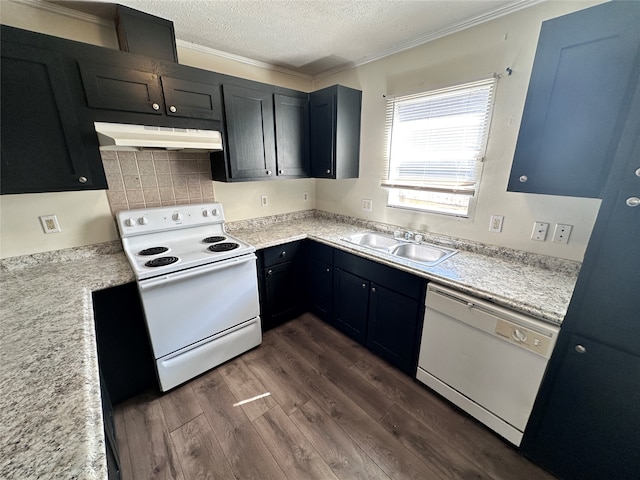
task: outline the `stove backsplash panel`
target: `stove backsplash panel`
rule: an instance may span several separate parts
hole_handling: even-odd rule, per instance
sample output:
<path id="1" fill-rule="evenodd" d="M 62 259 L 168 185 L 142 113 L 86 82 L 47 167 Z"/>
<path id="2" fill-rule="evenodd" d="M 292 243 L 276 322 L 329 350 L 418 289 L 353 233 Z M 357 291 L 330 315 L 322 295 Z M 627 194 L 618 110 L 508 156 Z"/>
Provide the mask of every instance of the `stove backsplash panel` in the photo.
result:
<path id="1" fill-rule="evenodd" d="M 102 151 L 101 155 L 108 183 L 107 195 L 112 213 L 130 209 L 210 202 L 215 201 L 209 156 L 206 152 L 199 153 L 157 150 L 135 151 Z"/>

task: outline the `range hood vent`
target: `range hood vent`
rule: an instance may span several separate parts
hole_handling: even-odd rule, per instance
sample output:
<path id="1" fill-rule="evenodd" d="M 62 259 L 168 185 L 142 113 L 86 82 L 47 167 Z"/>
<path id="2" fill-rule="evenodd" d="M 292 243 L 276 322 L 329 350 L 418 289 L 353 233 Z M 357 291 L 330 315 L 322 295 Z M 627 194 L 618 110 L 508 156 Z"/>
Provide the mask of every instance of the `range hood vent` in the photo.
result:
<path id="1" fill-rule="evenodd" d="M 99 122 L 94 123 L 101 150 L 136 150 L 149 149 L 219 151 L 223 149 L 221 133 L 218 131 L 137 125 Z"/>

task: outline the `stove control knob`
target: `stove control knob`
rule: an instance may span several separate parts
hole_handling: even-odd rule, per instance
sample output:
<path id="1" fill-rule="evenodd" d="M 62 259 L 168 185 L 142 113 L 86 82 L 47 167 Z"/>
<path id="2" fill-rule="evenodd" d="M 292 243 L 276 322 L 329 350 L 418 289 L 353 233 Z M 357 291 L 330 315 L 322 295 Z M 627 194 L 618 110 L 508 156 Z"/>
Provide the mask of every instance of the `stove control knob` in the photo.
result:
<path id="1" fill-rule="evenodd" d="M 143 216 L 138 219 L 138 223 L 141 225 L 146 225 L 150 222 L 149 221 L 148 217 L 144 216 Z"/>
<path id="2" fill-rule="evenodd" d="M 177 212 L 172 215 L 172 219 L 175 221 L 179 221 L 182 220 L 183 217 L 181 213 L 179 212 Z"/>
<path id="3" fill-rule="evenodd" d="M 213 216 L 217 216 L 218 214 L 218 210 L 214 208 L 211 212 Z"/>
<path id="4" fill-rule="evenodd" d="M 204 217 L 208 217 L 209 215 L 209 211 L 205 209 L 205 210 L 202 211 L 203 218 Z"/>
<path id="5" fill-rule="evenodd" d="M 132 227 L 136 225 L 136 220 L 133 218 L 129 218 L 124 221 L 124 222 L 126 226 Z"/>

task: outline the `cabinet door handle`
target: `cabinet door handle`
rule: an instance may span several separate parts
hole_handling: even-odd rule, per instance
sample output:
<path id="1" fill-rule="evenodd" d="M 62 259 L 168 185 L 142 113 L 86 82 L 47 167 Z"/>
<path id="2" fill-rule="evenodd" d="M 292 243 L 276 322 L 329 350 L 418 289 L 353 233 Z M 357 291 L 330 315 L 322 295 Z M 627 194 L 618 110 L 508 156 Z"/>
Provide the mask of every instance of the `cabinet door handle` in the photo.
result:
<path id="1" fill-rule="evenodd" d="M 171 105 L 169 109 L 172 113 L 174 113 L 178 110 L 177 109 L 175 106 Z"/>
<path id="2" fill-rule="evenodd" d="M 266 173 L 266 175 L 269 175 L 267 176 L 271 175 L 272 172 L 269 170 L 267 170 Z"/>
<path id="3" fill-rule="evenodd" d="M 330 174 L 331 172 L 330 168 L 329 170 L 328 168 L 326 171 L 326 174 Z"/>
<path id="4" fill-rule="evenodd" d="M 153 103 L 152 106 L 153 110 L 159 110 L 160 107 L 158 103 Z"/>
<path id="5" fill-rule="evenodd" d="M 280 255 L 280 257 L 285 257 L 286 255 L 286 251 L 282 251 Z"/>
<path id="6" fill-rule="evenodd" d="M 84 184 L 85 183 L 88 181 L 87 177 L 83 176 L 80 176 L 78 179 L 79 182 Z"/>
<path id="7" fill-rule="evenodd" d="M 326 272 L 329 273 L 330 272 L 330 268 L 326 268 Z"/>
<path id="8" fill-rule="evenodd" d="M 629 197 L 626 201 L 626 205 L 630 207 L 636 207 L 640 205 L 640 198 L 636 197 Z"/>
<path id="9" fill-rule="evenodd" d="M 524 183 L 528 181 L 528 177 L 525 175 L 523 175 L 519 177 L 519 181 L 522 183 Z"/>
<path id="10" fill-rule="evenodd" d="M 267 275 L 271 275 L 273 274 L 273 270 L 271 269 L 267 271 Z"/>
<path id="11" fill-rule="evenodd" d="M 636 173 L 634 174 L 638 177 L 640 177 L 640 168 L 637 168 L 634 173 Z"/>
<path id="12" fill-rule="evenodd" d="M 372 287 L 371 290 L 371 292 L 375 293 L 376 292 L 376 288 L 374 287 Z"/>
<path id="13" fill-rule="evenodd" d="M 579 344 L 575 346 L 575 351 L 578 353 L 582 354 L 586 352 L 586 347 L 585 347 L 582 345 Z"/>
<path id="14" fill-rule="evenodd" d="M 367 286 L 364 282 L 362 285 L 362 288 L 367 288 Z"/>
<path id="15" fill-rule="evenodd" d="M 281 175 L 284 174 L 284 170 L 282 169 L 280 169 L 278 173 Z"/>

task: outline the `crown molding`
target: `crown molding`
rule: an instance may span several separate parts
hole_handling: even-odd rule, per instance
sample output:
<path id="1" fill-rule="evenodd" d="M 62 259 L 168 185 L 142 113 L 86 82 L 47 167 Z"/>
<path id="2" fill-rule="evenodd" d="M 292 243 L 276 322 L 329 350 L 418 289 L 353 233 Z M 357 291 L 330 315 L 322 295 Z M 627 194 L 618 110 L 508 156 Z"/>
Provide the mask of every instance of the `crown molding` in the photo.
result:
<path id="1" fill-rule="evenodd" d="M 208 47 L 178 39 L 176 39 L 176 45 L 182 49 L 192 50 L 193 51 L 223 58 L 248 65 L 259 68 L 266 69 L 309 80 L 313 78 L 311 75 L 306 74 L 268 63 L 256 60 L 246 57 L 229 53 L 224 51 L 218 50 Z"/>
<path id="2" fill-rule="evenodd" d="M 114 27 L 114 21 L 103 18 L 98 16 L 75 10 L 56 4 L 45 2 L 41 0 L 8 0 L 14 3 L 26 5 L 33 8 L 38 9 L 63 16 L 103 26 L 110 27 Z"/>
<path id="3" fill-rule="evenodd" d="M 373 55 L 362 58 L 352 63 L 354 68 L 374 61 L 430 42 L 446 36 L 460 32 L 467 29 L 498 18 L 546 1 L 547 0 L 518 0 L 518 1 L 498 8 L 496 9 L 457 23 L 435 32 L 430 33 L 421 37 L 385 50 Z"/>

